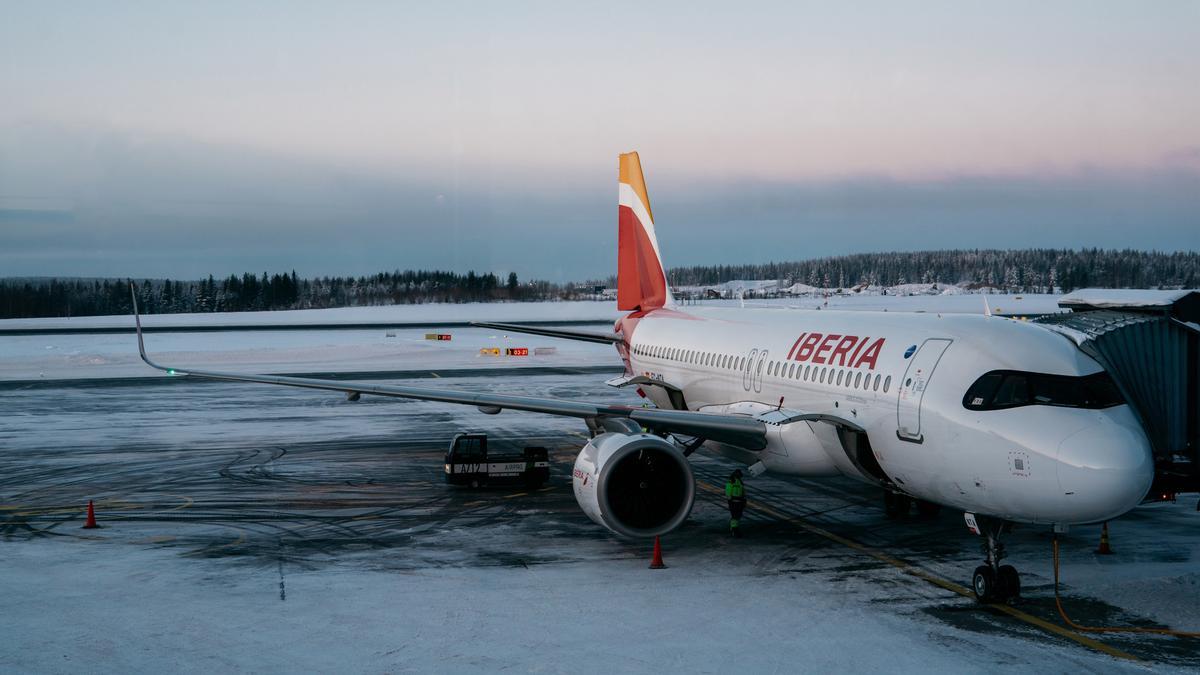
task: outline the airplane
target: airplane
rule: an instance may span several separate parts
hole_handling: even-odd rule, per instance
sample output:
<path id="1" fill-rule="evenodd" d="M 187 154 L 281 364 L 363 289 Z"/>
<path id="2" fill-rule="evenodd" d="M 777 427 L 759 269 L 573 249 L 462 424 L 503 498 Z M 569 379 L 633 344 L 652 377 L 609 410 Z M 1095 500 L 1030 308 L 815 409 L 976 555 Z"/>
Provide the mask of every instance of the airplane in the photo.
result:
<path id="1" fill-rule="evenodd" d="M 1153 465 L 1149 441 L 1133 412 L 1101 365 L 1063 336 L 1032 324 L 990 315 L 682 306 L 676 302 L 667 282 L 639 156 L 634 151 L 619 156 L 618 263 L 617 309 L 627 313 L 606 333 L 492 323 L 478 326 L 614 345 L 626 369 L 608 385 L 634 388 L 656 408 L 455 390 L 197 370 L 159 365 L 147 356 L 134 294 L 134 312 L 141 359 L 170 375 L 339 391 L 354 401 L 364 394 L 472 405 L 488 415 L 514 409 L 583 419 L 592 433 L 573 464 L 573 491 L 580 508 L 597 524 L 627 537 L 652 537 L 670 532 L 686 520 L 694 504 L 696 485 L 688 457 L 701 446 L 744 463 L 753 477 L 763 472 L 812 477 L 847 476 L 882 488 L 889 516 L 908 511 L 913 500 L 928 510 L 943 506 L 962 511 L 969 530 L 985 539 L 983 564 L 974 570 L 971 586 L 979 602 L 1010 602 L 1020 596 L 1020 576 L 1013 566 L 1000 564 L 1006 553 L 1001 538 L 1017 523 L 1065 528 L 1113 519 L 1140 503 L 1152 484 Z"/>

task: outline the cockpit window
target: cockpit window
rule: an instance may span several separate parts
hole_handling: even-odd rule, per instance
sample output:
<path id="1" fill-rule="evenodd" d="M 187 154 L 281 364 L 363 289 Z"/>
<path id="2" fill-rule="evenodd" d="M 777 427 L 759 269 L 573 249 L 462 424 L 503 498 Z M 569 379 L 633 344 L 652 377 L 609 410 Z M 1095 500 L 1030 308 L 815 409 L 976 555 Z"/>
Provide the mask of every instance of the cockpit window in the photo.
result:
<path id="1" fill-rule="evenodd" d="M 980 377 L 968 390 L 963 399 L 963 406 L 972 410 L 987 410 L 1002 409 L 1028 405 L 1045 405 L 1096 409 L 1119 405 L 1125 402 L 1109 375 L 1103 371 L 1089 376 L 1075 377 L 1013 371 L 992 371 Z"/>

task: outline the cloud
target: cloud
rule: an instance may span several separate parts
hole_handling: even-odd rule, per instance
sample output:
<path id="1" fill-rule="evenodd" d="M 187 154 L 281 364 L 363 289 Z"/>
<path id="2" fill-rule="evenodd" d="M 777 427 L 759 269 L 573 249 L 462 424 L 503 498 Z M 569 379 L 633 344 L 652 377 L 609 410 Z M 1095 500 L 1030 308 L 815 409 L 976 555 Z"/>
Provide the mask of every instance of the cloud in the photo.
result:
<path id="1" fill-rule="evenodd" d="M 415 166 L 348 167 L 234 146 L 109 131 L 29 126 L 0 129 L 0 144 L 9 149 L 0 165 L 0 275 L 158 276 L 185 277 L 296 269 L 301 275 L 360 274 L 395 268 L 477 269 L 565 281 L 612 275 L 616 256 L 615 161 L 573 170 L 471 165 L 452 157 Z M 1069 173 L 996 176 L 964 175 L 922 181 L 856 176 L 834 180 L 780 181 L 699 177 L 667 169 L 647 176 L 667 266 L 788 260 L 852 252 L 948 248 L 1127 247 L 1171 250 L 1200 248 L 1200 170 L 1172 164 L 1146 171 L 1084 170 Z M 26 202 L 7 200 L 5 194 L 21 195 Z"/>

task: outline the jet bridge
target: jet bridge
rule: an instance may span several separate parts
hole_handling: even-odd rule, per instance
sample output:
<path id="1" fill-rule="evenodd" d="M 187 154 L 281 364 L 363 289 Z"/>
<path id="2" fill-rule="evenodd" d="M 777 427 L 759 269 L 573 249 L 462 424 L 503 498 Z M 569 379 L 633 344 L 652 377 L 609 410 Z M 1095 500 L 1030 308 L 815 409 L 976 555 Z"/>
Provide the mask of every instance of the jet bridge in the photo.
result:
<path id="1" fill-rule="evenodd" d="M 1065 296 L 1058 304 L 1071 312 L 1038 317 L 1034 322 L 1067 336 L 1108 371 L 1141 421 L 1153 448 L 1156 466 L 1156 479 L 1151 495 L 1166 495 L 1181 491 L 1200 491 L 1200 291 L 1188 290 L 1167 291 L 1086 289 Z"/>

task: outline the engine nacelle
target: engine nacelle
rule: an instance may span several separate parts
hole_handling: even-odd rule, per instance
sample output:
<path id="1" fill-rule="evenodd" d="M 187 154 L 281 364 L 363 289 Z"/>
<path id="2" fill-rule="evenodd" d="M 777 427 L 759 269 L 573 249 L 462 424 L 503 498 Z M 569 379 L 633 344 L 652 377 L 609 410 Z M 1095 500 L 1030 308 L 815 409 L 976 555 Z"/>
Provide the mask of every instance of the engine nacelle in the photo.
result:
<path id="1" fill-rule="evenodd" d="M 647 537 L 665 534 L 682 524 L 691 511 L 695 496 L 695 480 L 689 462 L 673 444 L 655 435 L 642 433 L 616 433 L 608 432 L 594 437 L 583 447 L 575 462 L 573 473 L 574 494 L 581 509 L 595 522 L 618 534 L 635 537 Z"/>

